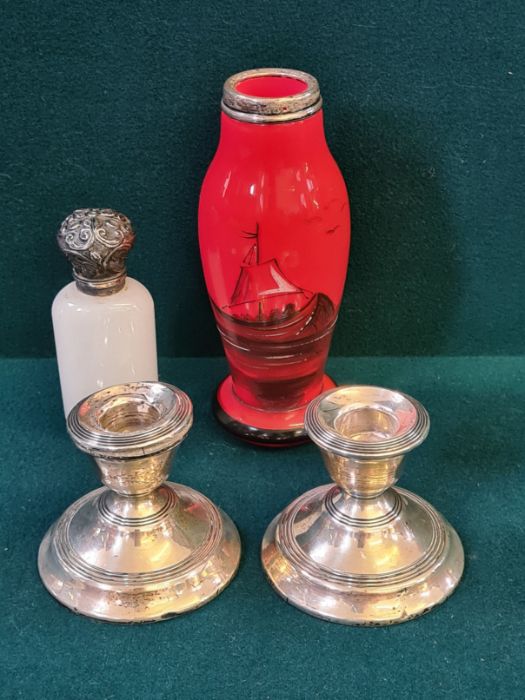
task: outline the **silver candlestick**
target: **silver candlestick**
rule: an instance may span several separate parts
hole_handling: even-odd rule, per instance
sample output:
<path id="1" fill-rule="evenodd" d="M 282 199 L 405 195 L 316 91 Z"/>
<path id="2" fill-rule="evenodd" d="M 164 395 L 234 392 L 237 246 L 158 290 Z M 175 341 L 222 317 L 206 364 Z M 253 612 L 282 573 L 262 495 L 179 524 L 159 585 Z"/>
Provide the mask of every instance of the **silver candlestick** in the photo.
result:
<path id="1" fill-rule="evenodd" d="M 363 625 L 382 625 L 403 622 L 426 612 L 446 599 L 455 589 L 461 577 L 464 565 L 463 548 L 456 532 L 431 505 L 411 492 L 393 486 L 399 477 L 401 463 L 405 454 L 423 442 L 429 431 L 429 416 L 421 404 L 400 392 L 369 386 L 347 386 L 330 390 L 313 400 L 306 412 L 306 431 L 321 451 L 327 470 L 335 483 L 318 487 L 299 497 L 272 521 L 265 534 L 262 545 L 262 562 L 270 582 L 281 596 L 307 613 L 335 622 Z"/>
<path id="2" fill-rule="evenodd" d="M 240 556 L 239 535 L 231 519 L 200 493 L 186 486 L 166 482 L 173 456 L 192 425 L 192 403 L 185 393 L 171 385 L 155 382 L 139 382 L 110 387 L 93 394 L 75 406 L 68 418 L 68 429 L 75 446 L 94 457 L 104 486 L 75 501 L 48 531 L 40 547 L 38 563 L 41 578 L 48 591 L 62 603 L 76 612 L 104 620 L 119 622 L 141 622 L 161 620 L 197 608 L 211 600 L 231 581 L 238 567 Z"/>

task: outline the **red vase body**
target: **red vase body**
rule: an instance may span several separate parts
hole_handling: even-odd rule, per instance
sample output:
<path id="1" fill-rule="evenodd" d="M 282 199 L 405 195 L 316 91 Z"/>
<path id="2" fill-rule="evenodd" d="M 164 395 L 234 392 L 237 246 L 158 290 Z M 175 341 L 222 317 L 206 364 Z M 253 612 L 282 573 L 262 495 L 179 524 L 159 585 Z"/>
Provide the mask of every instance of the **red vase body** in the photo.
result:
<path id="1" fill-rule="evenodd" d="M 350 220 L 348 196 L 343 178 L 326 144 L 319 102 L 303 118 L 293 118 L 292 106 L 287 107 L 284 120 L 272 120 L 270 115 L 255 114 L 257 121 L 245 121 L 242 115 L 253 117 L 254 112 L 238 112 L 222 105 L 220 144 L 203 182 L 199 210 L 199 242 L 207 289 L 231 373 L 217 391 L 217 416 L 227 428 L 244 438 L 272 446 L 304 440 L 304 411 L 309 401 L 334 383 L 323 374 L 347 272 L 350 237 Z M 289 77 L 282 74 L 251 77 L 254 72 L 247 72 L 235 84 L 235 90 L 256 102 L 278 103 L 279 111 L 307 86 L 307 81 Z"/>

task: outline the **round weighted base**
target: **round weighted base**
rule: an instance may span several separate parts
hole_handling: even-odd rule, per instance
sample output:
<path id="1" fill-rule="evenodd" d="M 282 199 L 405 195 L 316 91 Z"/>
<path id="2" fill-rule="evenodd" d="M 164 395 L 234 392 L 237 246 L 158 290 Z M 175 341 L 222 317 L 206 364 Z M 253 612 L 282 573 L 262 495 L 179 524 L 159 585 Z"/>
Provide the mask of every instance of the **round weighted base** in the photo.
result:
<path id="1" fill-rule="evenodd" d="M 439 513 L 423 499 L 404 489 L 391 488 L 373 499 L 359 499 L 344 493 L 339 487 L 329 484 L 312 490 L 297 499 L 272 521 L 265 534 L 262 545 L 262 563 L 271 584 L 286 601 L 312 615 L 334 622 L 357 625 L 385 625 L 404 622 L 427 612 L 450 596 L 460 581 L 464 565 L 463 547 L 455 531 Z"/>
<path id="2" fill-rule="evenodd" d="M 293 410 L 283 411 L 271 411 L 259 410 L 244 403 L 235 395 L 231 374 L 222 381 L 217 390 L 214 403 L 214 412 L 217 419 L 226 430 L 245 441 L 262 446 L 273 447 L 283 447 L 299 445 L 309 441 L 304 428 L 305 405 Z M 326 374 L 323 381 L 322 392 L 336 386 L 335 382 Z"/>
<path id="3" fill-rule="evenodd" d="M 240 558 L 240 544 L 238 532 L 230 518 L 200 493 L 186 486 L 166 482 L 150 494 L 132 497 L 119 495 L 106 488 L 99 488 L 76 501 L 48 531 L 40 547 L 38 561 L 39 573 L 46 588 L 61 603 L 77 613 L 102 620 L 129 623 L 159 621 L 198 608 L 216 597 L 236 574 Z"/>

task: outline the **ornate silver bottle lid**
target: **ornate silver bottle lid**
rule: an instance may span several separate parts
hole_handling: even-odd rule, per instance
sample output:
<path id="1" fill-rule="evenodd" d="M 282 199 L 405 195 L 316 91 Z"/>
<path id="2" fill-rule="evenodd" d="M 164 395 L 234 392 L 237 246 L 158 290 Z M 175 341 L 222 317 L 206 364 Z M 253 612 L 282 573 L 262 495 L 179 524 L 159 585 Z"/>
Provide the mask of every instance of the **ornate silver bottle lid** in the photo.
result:
<path id="1" fill-rule="evenodd" d="M 108 295 L 117 292 L 124 287 L 126 276 L 126 257 L 134 243 L 135 235 L 130 220 L 124 215 L 111 209 L 88 208 L 76 210 L 63 221 L 57 236 L 58 245 L 73 266 L 73 276 L 79 289 L 84 292 L 93 295 Z"/>
<path id="2" fill-rule="evenodd" d="M 253 123 L 280 123 L 302 119 L 310 116 L 321 109 L 322 100 L 318 83 L 315 77 L 302 71 L 283 68 L 262 68 L 240 72 L 227 79 L 223 88 L 222 110 L 229 116 L 238 120 Z M 255 81 L 265 78 L 282 78 L 295 81 L 297 90 L 291 90 L 291 94 L 278 97 L 249 94 L 255 89 Z M 247 88 L 247 92 L 242 92 L 242 83 Z M 301 90 L 300 83 L 304 85 Z"/>

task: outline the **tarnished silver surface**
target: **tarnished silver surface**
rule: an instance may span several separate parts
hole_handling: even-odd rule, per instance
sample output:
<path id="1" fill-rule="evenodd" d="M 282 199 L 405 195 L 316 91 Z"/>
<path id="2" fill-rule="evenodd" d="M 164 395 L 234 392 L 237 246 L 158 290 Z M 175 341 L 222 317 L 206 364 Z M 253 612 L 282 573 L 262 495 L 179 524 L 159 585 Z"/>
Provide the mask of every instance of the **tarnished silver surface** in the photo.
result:
<path id="1" fill-rule="evenodd" d="M 83 292 L 94 295 L 107 295 L 117 292 L 124 286 L 126 275 L 126 257 L 134 242 L 135 236 L 130 220 L 124 215 L 111 209 L 102 209 L 91 208 L 76 210 L 63 221 L 57 236 L 58 245 L 73 266 L 73 275 L 77 285 Z"/>
<path id="2" fill-rule="evenodd" d="M 75 407 L 68 417 L 68 429 L 76 446 L 94 457 L 104 486 L 77 500 L 48 531 L 41 545 L 38 560 L 39 572 L 46 588 L 62 603 L 76 612 L 99 619 L 118 622 L 145 622 L 165 619 L 201 606 L 219 594 L 235 575 L 240 560 L 240 542 L 238 532 L 230 518 L 200 493 L 186 486 L 166 482 L 171 460 L 192 425 L 192 405 L 186 394 L 175 387 L 157 382 L 143 382 L 110 387 L 93 394 Z"/>
<path id="3" fill-rule="evenodd" d="M 228 78 L 224 84 L 221 108 L 229 116 L 238 120 L 254 123 L 270 123 L 294 121 L 310 116 L 322 108 L 322 102 L 318 82 L 312 75 L 298 70 L 282 68 L 261 68 L 240 72 Z M 280 77 L 289 78 L 301 81 L 305 84 L 305 89 L 299 93 L 282 97 L 267 97 L 247 95 L 238 90 L 238 85 L 244 81 L 262 77 Z"/>
<path id="4" fill-rule="evenodd" d="M 460 582 L 464 564 L 463 548 L 455 531 L 429 503 L 409 491 L 393 487 L 399 477 L 403 455 L 420 444 L 429 432 L 429 417 L 422 405 L 400 392 L 369 386 L 343 386 L 324 393 L 312 401 L 307 410 L 305 421 L 307 433 L 320 449 L 333 483 L 313 489 L 298 498 L 273 520 L 265 534 L 262 545 L 262 562 L 269 580 L 279 594 L 292 604 L 313 615 L 335 622 L 364 625 L 382 625 L 402 622 L 423 614 L 446 599 Z"/>

